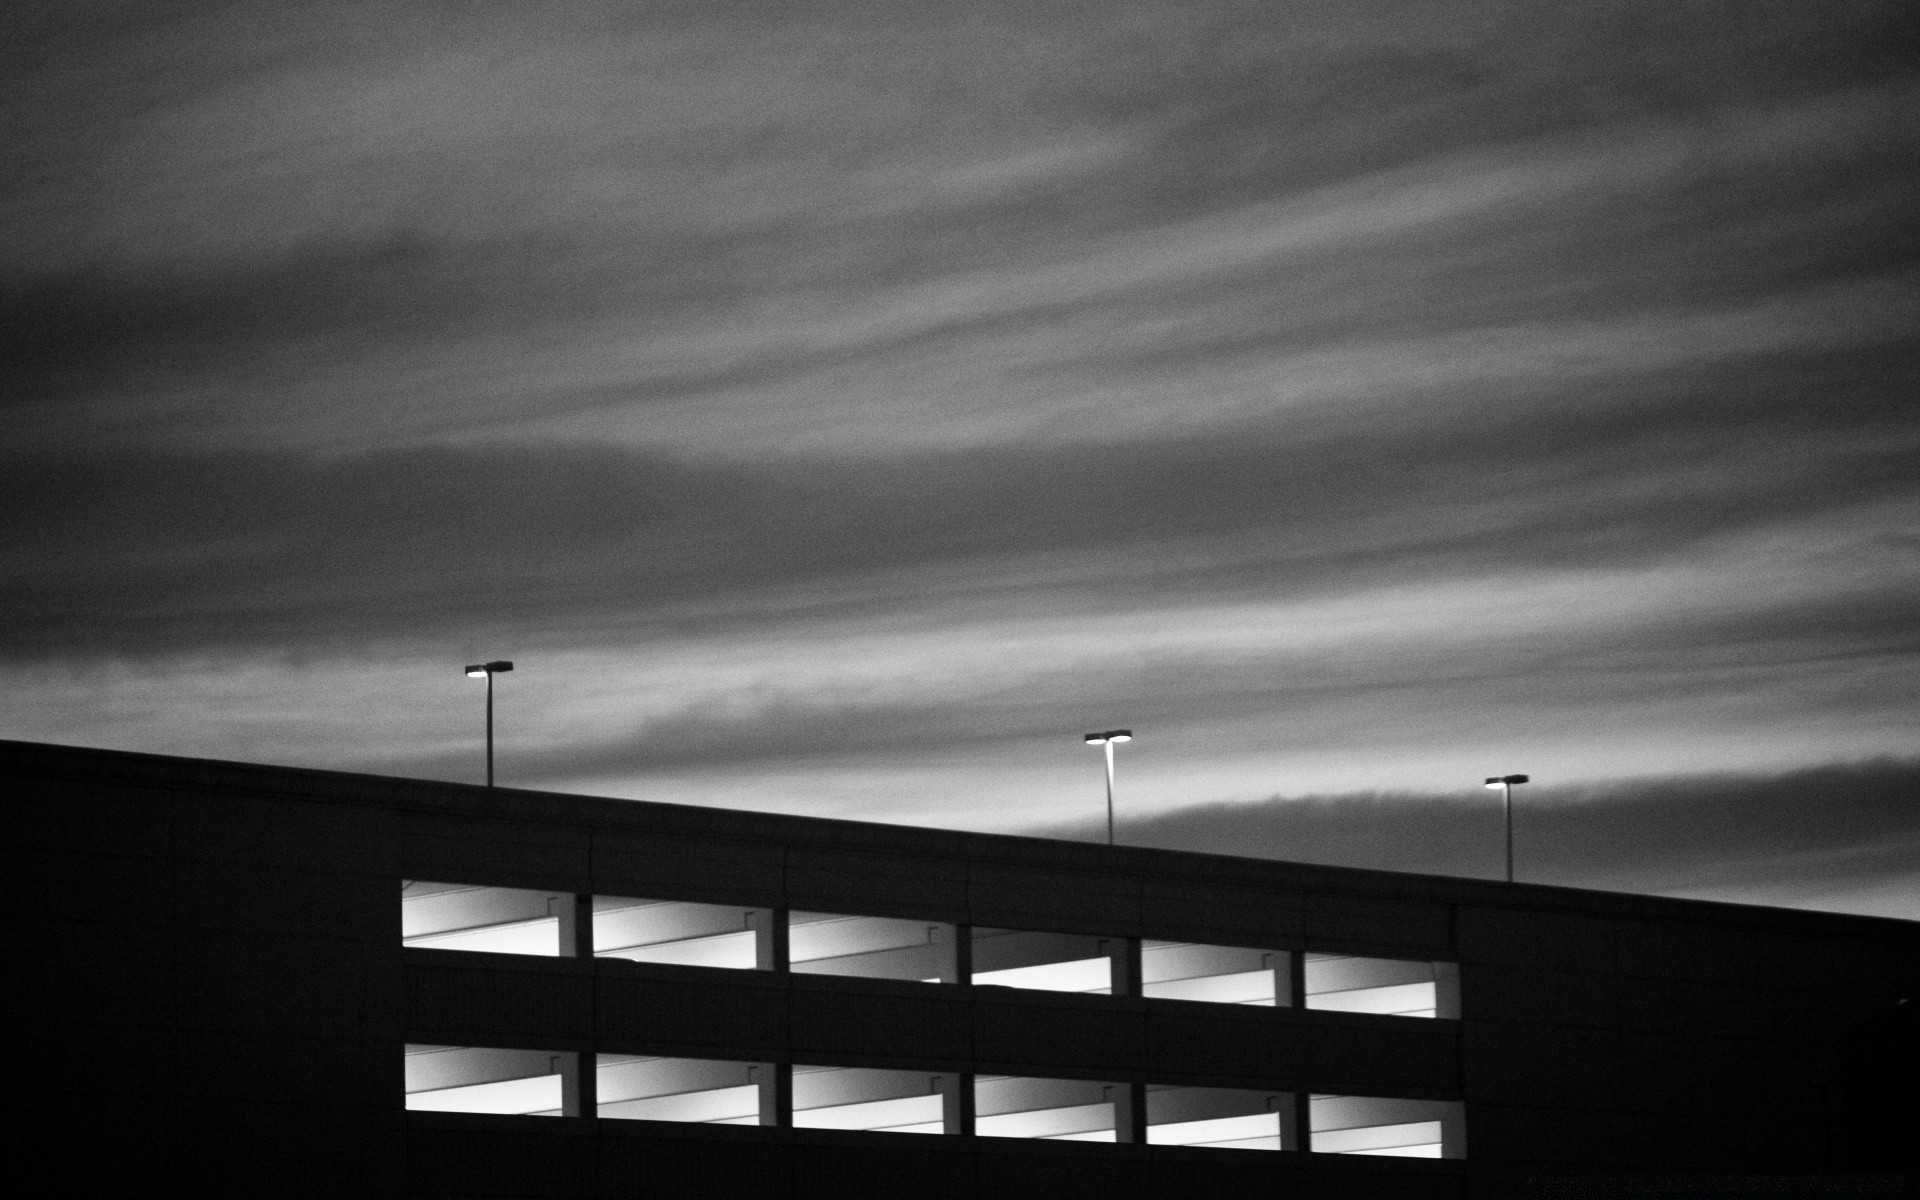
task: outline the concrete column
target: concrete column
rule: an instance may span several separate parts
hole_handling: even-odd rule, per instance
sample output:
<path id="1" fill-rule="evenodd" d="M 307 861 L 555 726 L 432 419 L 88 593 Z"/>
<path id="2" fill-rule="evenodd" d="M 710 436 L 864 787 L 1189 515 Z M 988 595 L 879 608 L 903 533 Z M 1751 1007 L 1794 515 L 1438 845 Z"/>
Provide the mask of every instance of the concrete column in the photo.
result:
<path id="1" fill-rule="evenodd" d="M 1303 1090 L 1292 1095 L 1292 1123 L 1295 1133 L 1295 1142 L 1290 1146 L 1283 1140 L 1283 1147 L 1304 1151 L 1312 1150 L 1310 1093 Z M 1287 1122 L 1283 1121 L 1283 1137 Z"/>
<path id="2" fill-rule="evenodd" d="M 1302 1094 L 1284 1093 L 1279 1096 L 1276 1104 L 1281 1148 L 1285 1151 L 1295 1151 L 1303 1148 L 1305 1126 L 1303 1109 L 1301 1105 Z"/>
<path id="3" fill-rule="evenodd" d="M 941 983 L 948 983 L 965 985 L 970 984 L 973 967 L 972 945 L 973 937 L 972 925 L 956 924 L 949 926 L 942 926 L 943 930 L 951 931 L 951 950 L 944 958 L 940 979 Z"/>
<path id="4" fill-rule="evenodd" d="M 1137 996 L 1142 994 L 1142 942 L 1140 938 L 1104 939 L 1101 944 L 1110 961 L 1110 993 L 1116 996 Z"/>
<path id="5" fill-rule="evenodd" d="M 782 1063 L 756 1063 L 750 1069 L 750 1077 L 759 1087 L 759 1125 L 773 1127 L 792 1127 L 793 1121 L 792 1066 Z"/>
<path id="6" fill-rule="evenodd" d="M 1287 986 L 1288 1006 L 1299 1008 L 1307 1008 L 1307 1000 L 1305 966 L 1305 951 L 1286 951 Z M 1280 1003 L 1276 992 L 1276 1004 Z"/>
<path id="7" fill-rule="evenodd" d="M 1263 955 L 1263 965 L 1271 971 L 1275 1007 L 1293 1007 L 1295 1000 L 1292 961 L 1293 953 L 1284 951 L 1270 951 Z"/>
<path id="8" fill-rule="evenodd" d="M 750 925 L 755 932 L 756 969 L 771 971 L 786 971 L 790 969 L 789 931 L 788 909 L 753 909 L 747 914 Z"/>
<path id="9" fill-rule="evenodd" d="M 1442 1157 L 1448 1159 L 1464 1159 L 1467 1153 L 1463 1103 L 1453 1103 L 1442 1116 Z"/>
<path id="10" fill-rule="evenodd" d="M 974 1136 L 975 1130 L 974 1077 L 969 1073 L 947 1073 L 934 1077 L 933 1085 L 942 1097 L 943 1134 L 955 1136 Z"/>
<path id="11" fill-rule="evenodd" d="M 1114 1126 L 1116 1141 L 1123 1143 L 1145 1143 L 1147 1139 L 1147 1109 L 1146 1088 L 1143 1082 L 1109 1084 L 1109 1090 L 1114 1110 Z"/>
<path id="12" fill-rule="evenodd" d="M 1433 963 L 1437 1018 L 1459 1019 L 1461 1015 L 1459 970 L 1458 963 Z"/>
<path id="13" fill-rule="evenodd" d="M 561 957 L 593 958 L 592 896 L 578 894 L 569 896 L 561 896 L 556 906 L 558 951 Z"/>
<path id="14" fill-rule="evenodd" d="M 592 1054 L 569 1052 L 556 1057 L 556 1063 L 562 1078 L 562 1115 L 569 1117 L 597 1117 L 596 1072 L 596 1056 Z"/>

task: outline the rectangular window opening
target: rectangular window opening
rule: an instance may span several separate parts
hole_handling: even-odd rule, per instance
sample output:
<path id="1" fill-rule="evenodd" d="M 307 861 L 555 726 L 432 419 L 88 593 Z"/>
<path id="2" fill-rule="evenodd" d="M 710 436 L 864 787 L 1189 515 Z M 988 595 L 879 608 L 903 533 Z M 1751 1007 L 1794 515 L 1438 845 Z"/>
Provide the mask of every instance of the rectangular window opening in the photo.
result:
<path id="1" fill-rule="evenodd" d="M 546 1116 L 563 1116 L 566 1104 L 566 1078 L 573 1072 L 576 1056 L 570 1052 L 499 1048 L 410 1044 L 405 1047 L 405 1105 L 408 1110 Z"/>
<path id="2" fill-rule="evenodd" d="M 1288 996 L 1290 954 L 1283 951 L 1152 940 L 1142 942 L 1142 994 L 1148 997 L 1219 1003 L 1274 1006 L 1277 998 Z"/>
<path id="3" fill-rule="evenodd" d="M 1114 956 L 1124 954 L 1124 940 L 1085 935 L 979 927 L 972 929 L 972 984 L 1092 994 L 1112 994 L 1115 969 Z"/>
<path id="4" fill-rule="evenodd" d="M 595 1082 L 598 1114 L 601 1118 L 743 1125 L 762 1125 L 763 1077 L 772 1071 L 771 1065 L 748 1062 L 613 1054 L 597 1055 Z"/>
<path id="5" fill-rule="evenodd" d="M 561 944 L 561 918 L 574 902 L 571 893 L 413 880 L 401 881 L 402 941 L 408 947 L 560 957 L 565 951 Z"/>
<path id="6" fill-rule="evenodd" d="M 809 1128 L 927 1134 L 954 1132 L 957 1111 L 953 1101 L 960 1076 L 936 1072 L 802 1065 L 793 1066 L 793 1126 Z"/>
<path id="7" fill-rule="evenodd" d="M 1116 1093 L 1127 1085 L 1088 1081 L 1004 1076 L 978 1076 L 975 1081 L 975 1133 L 983 1136 L 1110 1142 L 1117 1141 L 1115 1127 Z"/>
<path id="8" fill-rule="evenodd" d="M 1305 1001 L 1308 1009 L 1428 1018 L 1457 1016 L 1453 964 L 1308 953 L 1304 963 Z"/>
<path id="9" fill-rule="evenodd" d="M 938 922 L 793 910 L 789 916 L 789 968 L 796 973 L 935 982 L 955 982 L 955 926 Z"/>
<path id="10" fill-rule="evenodd" d="M 1310 1150 L 1321 1153 L 1430 1158 L 1464 1158 L 1463 1106 L 1458 1101 L 1445 1101 L 1328 1095 L 1312 1095 L 1309 1102 L 1311 1132 Z"/>
<path id="11" fill-rule="evenodd" d="M 1274 1151 L 1299 1149 L 1293 1116 L 1293 1093 L 1257 1090 L 1161 1085 L 1146 1086 L 1147 1113 L 1147 1140 L 1149 1144 Z"/>
<path id="12" fill-rule="evenodd" d="M 592 901 L 594 956 L 639 962 L 751 970 L 766 965 L 769 910 L 728 905 L 605 896 L 595 896 Z"/>

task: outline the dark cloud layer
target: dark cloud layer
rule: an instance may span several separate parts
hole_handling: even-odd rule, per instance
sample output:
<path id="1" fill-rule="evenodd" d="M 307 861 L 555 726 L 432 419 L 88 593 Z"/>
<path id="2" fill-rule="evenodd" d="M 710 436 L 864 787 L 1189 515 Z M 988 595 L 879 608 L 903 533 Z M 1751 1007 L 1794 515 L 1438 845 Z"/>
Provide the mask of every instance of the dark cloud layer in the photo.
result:
<path id="1" fill-rule="evenodd" d="M 420 450 L 324 461 L 297 455 L 98 455 L 11 463 L 0 482 L 7 563 L 8 652 L 32 656 L 404 639 L 541 610 L 557 623 L 645 620 L 669 603 L 843 580 L 854 602 L 888 573 L 957 563 L 977 566 L 979 587 L 1035 556 L 1091 556 L 1080 573 L 1136 592 L 1278 587 L 1293 596 L 1380 579 L 1459 578 L 1508 569 L 1647 564 L 1728 538 L 1904 499 L 1920 474 L 1920 441 L 1906 428 L 1903 397 L 1916 379 L 1905 348 L 1844 361 L 1770 360 L 1704 377 L 1648 378 L 1627 389 L 1548 400 L 1436 394 L 1417 411 L 1354 408 L 1273 420 L 1227 435 L 1086 448 L 990 449 L 912 457 L 726 465 L 596 450 Z M 1166 580 L 1135 550 L 1195 546 L 1200 572 Z M 1887 625 L 1885 599 L 1870 586 L 1826 615 Z M 1799 374 L 1829 382 L 1851 373 L 1872 386 L 1804 395 Z M 1912 570 L 1915 547 L 1894 538 L 1883 545 L 1890 566 Z"/>
<path id="2" fill-rule="evenodd" d="M 1136 724 L 1150 809 L 1194 798 L 1458 779 L 1511 752 L 1565 777 L 1603 778 L 1655 740 L 1653 765 L 1770 766 L 1909 752 L 1920 702 L 1920 77 L 1909 55 L 1916 10 L 1893 0 L 703 0 L 527 6 L 482 1 L 457 12 L 359 1 L 13 5 L 0 107 L 0 703 L 7 733 L 143 748 L 467 777 L 467 710 L 421 681 L 463 654 L 518 657 L 504 755 L 526 779 L 790 810 L 855 793 L 841 814 L 1002 826 L 1070 808 L 1050 761 L 1061 729 L 1089 720 Z M 1781 810 L 1841 777 L 1877 796 L 1906 761 L 1740 783 L 1678 780 L 1578 796 L 1545 785 L 1527 794 L 1567 880 L 1606 883 L 1608 856 L 1646 865 L 1618 886 L 1679 886 L 1666 812 L 1740 864 L 1895 853 L 1893 834 L 1836 843 L 1816 828 L 1764 847 L 1714 814 Z M 1255 816 L 1320 847 L 1310 857 L 1472 872 L 1457 796 L 1281 802 L 1192 812 L 1165 827 L 1226 848 Z M 1666 831 L 1640 848 L 1588 827 L 1595 813 Z M 1365 829 L 1404 829 L 1433 862 L 1369 842 Z"/>

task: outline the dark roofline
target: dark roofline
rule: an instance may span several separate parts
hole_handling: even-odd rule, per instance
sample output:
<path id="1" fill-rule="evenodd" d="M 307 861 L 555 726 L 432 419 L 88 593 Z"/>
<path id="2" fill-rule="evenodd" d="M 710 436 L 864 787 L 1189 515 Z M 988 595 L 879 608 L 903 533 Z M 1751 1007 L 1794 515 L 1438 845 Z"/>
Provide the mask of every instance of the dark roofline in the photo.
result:
<path id="1" fill-rule="evenodd" d="M 1513 883 L 1142 847 L 1124 846 L 603 797 L 0 739 L 0 777 L 102 782 L 226 794 L 268 794 L 320 803 L 381 807 L 399 811 L 755 842 L 821 846 L 966 861 L 980 860 L 1106 875 L 1131 875 L 1374 898 L 1524 907 L 1590 916 L 1697 921 L 1839 935 L 1912 939 L 1920 922 L 1529 883 Z"/>

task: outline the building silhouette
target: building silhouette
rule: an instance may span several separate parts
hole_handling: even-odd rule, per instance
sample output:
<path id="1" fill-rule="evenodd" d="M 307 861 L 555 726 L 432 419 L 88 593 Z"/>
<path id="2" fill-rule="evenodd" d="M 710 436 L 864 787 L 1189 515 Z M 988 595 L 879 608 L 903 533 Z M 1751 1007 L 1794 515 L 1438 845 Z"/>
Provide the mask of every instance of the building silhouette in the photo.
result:
<path id="1" fill-rule="evenodd" d="M 1665 1178 L 1844 1179 L 1870 1192 L 1911 1160 L 1913 996 L 1920 995 L 1920 926 L 1910 922 L 4 742 L 0 757 L 22 831 L 24 970 L 29 1157 L 56 1164 L 49 1195 L 573 1197 L 1457 1197 L 1625 1193 Z"/>

